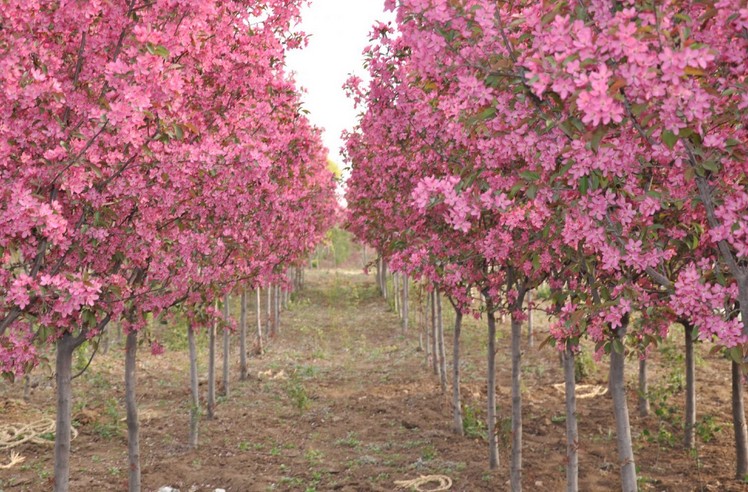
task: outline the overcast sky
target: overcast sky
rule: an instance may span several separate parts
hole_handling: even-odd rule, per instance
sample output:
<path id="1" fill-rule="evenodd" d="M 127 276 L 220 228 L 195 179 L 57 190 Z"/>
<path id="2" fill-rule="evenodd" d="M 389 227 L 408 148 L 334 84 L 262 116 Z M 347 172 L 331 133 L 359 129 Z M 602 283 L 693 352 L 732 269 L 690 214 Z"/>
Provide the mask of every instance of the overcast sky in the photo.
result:
<path id="1" fill-rule="evenodd" d="M 368 45 L 368 36 L 375 21 L 387 19 L 383 7 L 384 0 L 312 0 L 311 6 L 303 8 L 301 30 L 311 35 L 307 49 L 291 51 L 287 59 L 289 69 L 296 72 L 297 83 L 308 91 L 303 97 L 305 107 L 311 112 L 310 119 L 316 125 L 324 129 L 323 141 L 329 149 L 331 158 L 343 168 L 339 150 L 342 144 L 340 137 L 342 130 L 352 128 L 356 120 L 352 102 L 346 98 L 342 87 L 351 72 L 364 78 L 362 50 Z"/>

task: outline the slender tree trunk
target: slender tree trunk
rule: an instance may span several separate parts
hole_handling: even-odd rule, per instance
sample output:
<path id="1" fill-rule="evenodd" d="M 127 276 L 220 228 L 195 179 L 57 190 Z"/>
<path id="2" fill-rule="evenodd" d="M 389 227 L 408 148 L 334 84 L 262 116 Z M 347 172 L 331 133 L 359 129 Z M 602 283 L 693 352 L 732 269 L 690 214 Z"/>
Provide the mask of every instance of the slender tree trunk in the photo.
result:
<path id="1" fill-rule="evenodd" d="M 57 411 L 54 448 L 54 492 L 68 492 L 69 488 L 71 439 L 72 411 L 72 365 L 73 353 L 76 347 L 76 339 L 70 334 L 65 334 L 57 341 L 56 354 Z"/>
<path id="2" fill-rule="evenodd" d="M 439 371 L 441 388 L 442 394 L 447 394 L 447 373 L 446 354 L 444 332 L 442 310 L 442 304 L 441 293 L 437 290 L 435 290 L 436 305 L 437 317 L 436 315 L 438 340 L 439 360 Z"/>
<path id="3" fill-rule="evenodd" d="M 387 264 L 385 260 L 383 258 L 382 263 L 382 290 L 385 300 L 389 299 L 388 287 L 387 276 Z"/>
<path id="4" fill-rule="evenodd" d="M 215 379 L 216 339 L 216 321 L 212 320 L 209 332 L 209 350 L 208 373 L 208 384 L 207 407 L 207 419 L 214 419 L 215 403 Z"/>
<path id="5" fill-rule="evenodd" d="M 530 347 L 534 347 L 533 317 L 532 298 L 532 291 L 527 291 L 527 302 L 528 306 L 527 313 L 527 324 L 528 346 Z"/>
<path id="6" fill-rule="evenodd" d="M 263 352 L 263 341 L 261 307 L 262 302 L 261 295 L 261 288 L 257 286 L 256 295 L 256 312 L 257 332 L 258 348 L 260 356 Z"/>
<path id="7" fill-rule="evenodd" d="M 493 310 L 493 302 L 488 298 L 486 299 L 487 313 L 488 335 L 487 360 L 487 431 L 489 443 L 489 465 L 490 469 L 496 469 L 499 465 L 499 459 L 498 444 L 496 426 L 496 371 L 495 367 L 496 353 L 496 323 L 495 314 Z"/>
<path id="8" fill-rule="evenodd" d="M 625 354 L 611 349 L 610 374 L 609 378 L 616 423 L 618 453 L 621 467 L 622 492 L 633 492 L 637 490 L 637 478 L 632 443 L 629 415 L 626 396 L 625 379 Z M 622 343 L 625 336 L 625 326 L 620 329 L 619 339 Z"/>
<path id="9" fill-rule="evenodd" d="M 460 340 L 462 321 L 462 314 L 460 310 L 455 307 L 455 319 L 453 345 L 453 396 L 452 400 L 453 414 L 453 431 L 459 435 L 463 435 L 464 432 L 461 405 L 460 384 Z"/>
<path id="10" fill-rule="evenodd" d="M 381 258 L 377 258 L 376 263 L 376 279 L 377 287 L 381 296 L 382 292 L 381 271 Z"/>
<path id="11" fill-rule="evenodd" d="M 242 289 L 240 301 L 240 380 L 245 381 L 247 378 L 247 373 L 248 369 L 247 364 L 247 349 L 246 345 L 247 329 L 247 294 L 246 289 Z"/>
<path id="12" fill-rule="evenodd" d="M 230 394 L 229 368 L 230 364 L 230 331 L 228 326 L 224 327 L 223 340 L 223 389 L 223 396 L 227 398 Z M 226 323 L 228 323 L 230 318 L 230 297 L 227 293 L 224 298 L 224 318 Z"/>
<path id="13" fill-rule="evenodd" d="M 431 358 L 433 354 L 431 336 L 431 326 L 430 322 L 431 318 L 429 315 L 431 304 L 431 297 L 430 293 L 426 292 L 424 305 L 423 306 L 423 315 L 425 338 L 425 360 L 427 369 L 432 366 L 432 362 Z"/>
<path id="14" fill-rule="evenodd" d="M 141 489 L 141 475 L 140 460 L 139 437 L 139 423 L 136 396 L 136 373 L 138 332 L 130 330 L 126 339 L 125 384 L 126 420 L 127 420 L 128 440 L 129 472 L 129 492 L 139 492 Z"/>
<path id="15" fill-rule="evenodd" d="M 393 274 L 394 305 L 394 309 L 397 314 L 401 314 L 400 303 L 400 297 L 399 276 L 398 272 Z"/>
<path id="16" fill-rule="evenodd" d="M 511 488 L 513 492 L 518 492 L 522 490 L 522 463 L 523 433 L 522 410 L 521 379 L 521 356 L 522 322 L 513 312 L 511 315 L 511 328 L 512 387 L 512 455 L 510 475 Z M 523 299 L 519 299 L 518 307 L 521 309 Z"/>
<path id="17" fill-rule="evenodd" d="M 404 334 L 408 332 L 409 326 L 409 318 L 410 314 L 409 309 L 409 278 L 406 274 L 403 277 L 403 304 L 402 325 Z"/>
<path id="18" fill-rule="evenodd" d="M 273 288 L 272 284 L 267 287 L 266 304 L 266 322 L 265 333 L 269 338 L 272 334 L 272 313 L 271 315 L 272 307 L 271 309 L 272 303 L 272 294 Z"/>
<path id="19" fill-rule="evenodd" d="M 576 492 L 579 490 L 578 485 L 578 445 L 579 441 L 576 408 L 575 388 L 576 384 L 575 377 L 575 356 L 573 351 L 568 347 L 564 353 L 565 398 L 566 410 L 567 457 L 567 468 L 566 472 L 567 482 L 567 492 Z"/>
<path id="20" fill-rule="evenodd" d="M 366 246 L 364 243 L 362 248 L 363 264 L 365 268 L 368 262 L 367 257 L 367 251 Z"/>
<path id="21" fill-rule="evenodd" d="M 99 342 L 101 346 L 101 354 L 106 356 L 109 350 L 110 341 L 110 337 L 109 330 L 107 330 L 102 333 L 100 342 Z"/>
<path id="22" fill-rule="evenodd" d="M 694 348 L 694 342 L 692 336 L 693 326 L 688 323 L 683 323 L 685 338 L 685 370 L 686 374 L 685 401 L 685 429 L 684 444 L 686 449 L 693 449 L 695 444 L 696 406 L 695 373 Z"/>
<path id="23" fill-rule="evenodd" d="M 274 306 L 274 326 L 273 330 L 275 335 L 280 335 L 281 322 L 280 315 L 281 317 L 280 306 L 280 298 L 281 290 L 280 285 L 275 285 Z"/>
<path id="24" fill-rule="evenodd" d="M 194 328 L 189 324 L 187 328 L 188 334 L 189 356 L 190 362 L 190 381 L 191 395 L 189 445 L 191 449 L 197 449 L 198 445 L 198 430 L 200 413 L 198 377 L 197 366 L 197 355 Z"/>
<path id="25" fill-rule="evenodd" d="M 24 376 L 24 382 L 23 399 L 25 402 L 29 402 L 30 398 L 31 386 L 30 376 L 28 374 Z"/>
<path id="26" fill-rule="evenodd" d="M 739 480 L 744 480 L 748 474 L 748 430 L 746 426 L 744 403 L 743 374 L 742 367 L 732 360 L 732 410 L 735 441 L 736 457 L 736 478 Z"/>
<path id="27" fill-rule="evenodd" d="M 438 340 L 438 325 L 436 315 L 436 295 L 435 290 L 430 293 L 431 301 L 431 339 L 432 361 L 432 368 L 435 376 L 440 376 L 439 370 L 441 366 L 439 359 Z"/>
<path id="28" fill-rule="evenodd" d="M 638 399 L 638 409 L 640 417 L 645 417 L 649 415 L 650 410 L 650 406 L 648 386 L 648 364 L 646 358 L 640 358 L 639 363 L 639 377 L 638 384 L 639 382 Z"/>

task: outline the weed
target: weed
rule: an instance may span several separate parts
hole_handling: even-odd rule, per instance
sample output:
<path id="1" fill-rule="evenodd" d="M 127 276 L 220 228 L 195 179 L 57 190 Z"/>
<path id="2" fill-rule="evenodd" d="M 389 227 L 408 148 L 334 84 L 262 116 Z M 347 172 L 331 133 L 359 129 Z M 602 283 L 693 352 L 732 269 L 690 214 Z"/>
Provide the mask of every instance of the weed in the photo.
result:
<path id="1" fill-rule="evenodd" d="M 305 460 L 311 465 L 315 465 L 319 464 L 322 460 L 324 456 L 322 452 L 318 450 L 310 449 L 304 455 Z"/>
<path id="2" fill-rule="evenodd" d="M 469 405 L 464 405 L 463 412 L 463 429 L 466 436 L 470 438 L 480 438 L 485 439 L 487 438 L 486 431 L 486 426 L 484 421 L 478 417 L 477 410 L 473 407 Z"/>
<path id="3" fill-rule="evenodd" d="M 308 409 L 311 401 L 305 390 L 303 383 L 298 371 L 294 371 L 291 375 L 286 384 L 286 393 L 294 406 L 302 413 Z"/>
<path id="4" fill-rule="evenodd" d="M 354 432 L 349 432 L 345 438 L 336 440 L 335 443 L 336 445 L 348 447 L 352 448 L 356 448 L 360 446 L 361 442 L 356 438 Z"/>
<path id="5" fill-rule="evenodd" d="M 245 452 L 250 450 L 251 444 L 247 441 L 243 441 L 239 443 L 238 448 L 240 451 Z"/>
<path id="6" fill-rule="evenodd" d="M 712 415 L 704 415 L 700 421 L 696 423 L 695 430 L 700 439 L 705 443 L 711 442 L 722 429 L 722 425 L 718 424 Z"/>
<path id="7" fill-rule="evenodd" d="M 437 457 L 437 452 L 435 448 L 431 445 L 428 446 L 422 450 L 421 457 L 423 461 L 430 461 Z"/>
<path id="8" fill-rule="evenodd" d="M 107 400 L 104 413 L 101 417 L 94 422 L 93 430 L 101 437 L 105 439 L 112 439 L 120 436 L 121 426 L 118 401 L 114 397 Z"/>

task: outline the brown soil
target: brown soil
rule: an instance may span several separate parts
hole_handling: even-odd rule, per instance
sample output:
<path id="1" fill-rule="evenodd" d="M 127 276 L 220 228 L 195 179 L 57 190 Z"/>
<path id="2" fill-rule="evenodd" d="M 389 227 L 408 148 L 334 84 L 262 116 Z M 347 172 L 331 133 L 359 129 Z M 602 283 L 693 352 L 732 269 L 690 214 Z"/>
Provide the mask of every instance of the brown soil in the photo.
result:
<path id="1" fill-rule="evenodd" d="M 395 314 L 375 292 L 372 279 L 351 271 L 308 272 L 308 285 L 283 318 L 283 331 L 262 356 L 251 358 L 251 380 L 242 383 L 234 379 L 230 398 L 219 400 L 216 420 L 201 420 L 199 450 L 188 450 L 188 369 L 183 333 L 159 333 L 172 349 L 160 357 L 141 353 L 139 372 L 143 490 L 154 491 L 167 484 L 186 492 L 223 488 L 230 491 L 300 490 L 393 491 L 395 481 L 431 474 L 450 475 L 455 491 L 508 490 L 509 360 L 506 327 L 502 328 L 498 364 L 501 465 L 494 473 L 487 469 L 487 448 L 480 425 L 472 424 L 473 437 L 457 437 L 450 431 L 451 415 L 447 398 L 440 394 L 438 380 L 426 369 L 416 330 L 402 338 Z M 674 342 L 650 364 L 651 388 L 660 395 L 649 418 L 636 417 L 635 360 L 629 365 L 630 394 L 629 403 L 641 489 L 661 491 L 735 491 L 748 489 L 734 479 L 728 362 L 699 346 L 702 362 L 697 368 L 699 417 L 712 419 L 701 425 L 697 455 L 683 450 L 678 423 L 682 417 L 680 343 Z M 126 490 L 127 468 L 122 379 L 122 347 L 113 342 L 108 355 L 98 355 L 85 375 L 75 381 L 75 417 L 80 436 L 73 442 L 72 491 Z M 524 489 L 556 491 L 564 488 L 565 429 L 563 419 L 563 396 L 552 387 L 563 380 L 554 349 L 526 349 L 524 359 Z M 620 489 L 610 397 L 603 396 L 579 401 L 581 490 L 595 491 Z M 33 380 L 35 387 L 28 403 L 22 402 L 22 384 L 0 386 L 0 423 L 25 422 L 55 414 L 52 380 L 39 369 Z M 0 491 L 46 491 L 51 489 L 52 447 L 27 444 L 16 448 L 26 461 L 9 470 L 0 470 Z M 485 415 L 484 330 L 477 320 L 469 320 L 465 329 L 464 404 L 481 419 Z M 607 363 L 591 364 L 587 384 L 606 384 Z M 201 373 L 205 373 L 205 342 L 201 339 Z M 0 464 L 7 462 L 8 452 L 0 453 Z"/>

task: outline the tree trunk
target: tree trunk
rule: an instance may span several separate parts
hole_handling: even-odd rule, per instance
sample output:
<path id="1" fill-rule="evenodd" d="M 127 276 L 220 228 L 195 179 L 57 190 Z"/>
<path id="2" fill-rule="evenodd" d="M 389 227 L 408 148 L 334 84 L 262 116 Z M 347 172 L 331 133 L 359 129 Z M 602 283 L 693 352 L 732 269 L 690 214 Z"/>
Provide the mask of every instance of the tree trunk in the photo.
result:
<path id="1" fill-rule="evenodd" d="M 266 304 L 266 320 L 265 333 L 268 338 L 272 335 L 272 312 L 271 314 L 272 308 L 272 294 L 273 288 L 272 284 L 267 287 Z"/>
<path id="2" fill-rule="evenodd" d="M 394 273 L 393 276 L 394 303 L 394 309 L 397 314 L 401 314 L 400 303 L 400 294 L 399 277 L 399 273 Z"/>
<path id="3" fill-rule="evenodd" d="M 387 272 L 387 264 L 385 260 L 383 258 L 382 263 L 382 289 L 383 297 L 384 297 L 386 301 L 389 297 L 388 293 Z"/>
<path id="4" fill-rule="evenodd" d="M 263 344 L 262 321 L 262 313 L 261 307 L 262 303 L 261 294 L 261 288 L 257 286 L 256 295 L 256 312 L 257 332 L 258 348 L 260 356 L 263 352 Z"/>
<path id="5" fill-rule="evenodd" d="M 423 306 L 423 317 L 425 337 L 425 359 L 427 370 L 432 364 L 431 358 L 433 354 L 432 350 L 430 317 L 429 314 L 431 303 L 431 297 L 430 293 L 426 292 L 425 299 Z"/>
<path id="6" fill-rule="evenodd" d="M 190 364 L 190 382 L 191 394 L 190 417 L 190 422 L 189 445 L 191 449 L 197 449 L 198 445 L 198 430 L 200 413 L 198 377 L 197 366 L 197 355 L 195 338 L 195 334 L 192 326 L 188 325 L 187 329 L 188 333 L 189 356 Z"/>
<path id="7" fill-rule="evenodd" d="M 247 378 L 247 373 L 248 369 L 247 364 L 247 349 L 246 345 L 247 329 L 247 294 L 246 289 L 242 289 L 240 301 L 240 380 L 245 381 Z"/>
<path id="8" fill-rule="evenodd" d="M 441 293 L 435 289 L 437 317 L 436 315 L 438 340 L 439 360 L 439 370 L 441 389 L 442 394 L 447 394 L 447 373 L 446 354 L 443 322 L 442 309 L 442 298 Z"/>
<path id="9" fill-rule="evenodd" d="M 489 443 L 489 465 L 490 469 L 496 469 L 499 465 L 499 457 L 496 424 L 496 371 L 495 367 L 496 351 L 496 323 L 495 314 L 493 310 L 493 302 L 487 298 L 486 300 L 487 312 L 488 336 L 487 359 L 487 431 Z"/>
<path id="10" fill-rule="evenodd" d="M 138 333 L 132 330 L 128 332 L 126 340 L 125 383 L 125 395 L 128 438 L 129 474 L 129 492 L 139 492 L 141 489 L 141 475 L 140 460 L 139 437 L 139 425 L 137 404 L 136 397 L 136 373 Z"/>
<path id="11" fill-rule="evenodd" d="M 575 356 L 571 348 L 567 348 L 564 354 L 565 395 L 566 413 L 567 455 L 567 468 L 566 472 L 567 482 L 567 492 L 578 492 L 578 445 L 579 441 L 576 408 L 575 388 L 576 384 L 575 377 Z"/>
<path id="12" fill-rule="evenodd" d="M 215 403 L 215 358 L 216 339 L 215 341 L 216 333 L 216 321 L 213 320 L 209 329 L 209 350 L 208 373 L 208 384 L 207 407 L 207 419 L 214 419 Z"/>
<path id="13" fill-rule="evenodd" d="M 528 347 L 534 347 L 533 319 L 532 296 L 532 291 L 527 291 L 527 302 L 528 306 L 527 313 L 527 325 Z"/>
<path id="14" fill-rule="evenodd" d="M 518 492 L 522 490 L 522 461 L 523 433 L 522 410 L 521 379 L 521 356 L 522 322 L 513 312 L 511 315 L 511 337 L 512 381 L 512 454 L 510 476 L 511 488 L 513 492 Z M 521 297 L 517 308 L 521 309 L 522 303 Z"/>
<path id="15" fill-rule="evenodd" d="M 31 386 L 30 376 L 28 374 L 24 376 L 24 380 L 23 399 L 25 402 L 29 402 L 30 398 Z"/>
<path id="16" fill-rule="evenodd" d="M 362 248 L 363 264 L 365 268 L 368 262 L 367 259 L 367 253 L 366 246 L 364 243 Z"/>
<path id="17" fill-rule="evenodd" d="M 230 393 L 229 367 L 230 363 L 230 331 L 227 324 L 224 328 L 223 337 L 223 369 L 222 378 L 223 382 L 222 393 L 224 397 L 228 397 Z M 224 298 L 224 308 L 223 312 L 225 321 L 228 325 L 230 319 L 230 297 L 227 293 Z"/>
<path id="18" fill-rule="evenodd" d="M 462 314 L 460 310 L 455 307 L 455 322 L 454 327 L 453 350 L 453 396 L 452 400 L 453 414 L 453 431 L 460 436 L 464 434 L 461 405 L 460 384 L 460 340 L 462 321 Z"/>
<path id="19" fill-rule="evenodd" d="M 650 411 L 650 406 L 648 386 L 648 364 L 646 358 L 640 358 L 639 363 L 639 377 L 638 381 L 639 385 L 638 394 L 638 409 L 640 417 L 645 417 L 649 415 Z"/>
<path id="20" fill-rule="evenodd" d="M 743 373 L 741 366 L 732 360 L 732 410 L 735 441 L 736 457 L 736 478 L 741 481 L 745 479 L 748 474 L 748 431 L 746 427 L 746 423 L 744 406 Z"/>
<path id="21" fill-rule="evenodd" d="M 618 453 L 621 467 L 622 492 L 637 492 L 637 479 L 635 463 L 632 445 L 631 433 L 625 386 L 625 354 L 617 352 L 614 347 L 611 351 L 610 372 L 609 381 L 613 401 L 616 424 Z M 619 339 L 622 343 L 625 334 L 625 327 L 621 327 Z"/>
<path id="22" fill-rule="evenodd" d="M 435 290 L 430 293 L 431 301 L 431 338 L 432 360 L 432 368 L 435 376 L 440 376 L 439 372 L 440 366 L 438 344 L 438 327 L 436 315 L 436 297 Z"/>
<path id="23" fill-rule="evenodd" d="M 280 335 L 280 314 L 281 316 L 280 307 L 280 299 L 281 289 L 280 285 L 276 285 L 274 294 L 274 326 L 273 330 L 275 335 Z"/>
<path id="24" fill-rule="evenodd" d="M 406 274 L 403 277 L 403 306 L 402 323 L 403 333 L 406 334 L 409 328 L 409 315 L 410 317 L 409 308 L 409 278 Z"/>
<path id="25" fill-rule="evenodd" d="M 695 373 L 694 350 L 694 343 L 692 335 L 693 331 L 693 326 L 688 323 L 683 323 L 685 336 L 685 370 L 686 374 L 685 401 L 685 428 L 684 444 L 686 449 L 693 449 L 695 444 L 696 406 Z"/>
<path id="26" fill-rule="evenodd" d="M 54 447 L 54 492 L 67 492 L 69 488 L 71 440 L 72 410 L 72 365 L 73 353 L 77 345 L 74 337 L 66 332 L 57 342 L 56 355 L 57 412 Z"/>

